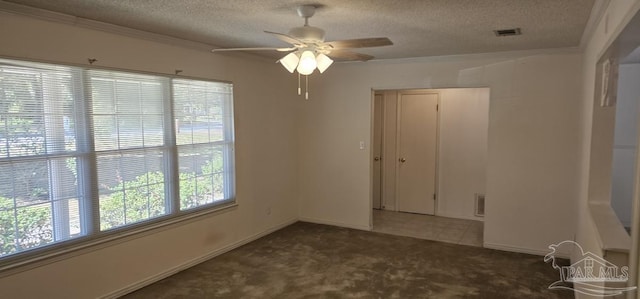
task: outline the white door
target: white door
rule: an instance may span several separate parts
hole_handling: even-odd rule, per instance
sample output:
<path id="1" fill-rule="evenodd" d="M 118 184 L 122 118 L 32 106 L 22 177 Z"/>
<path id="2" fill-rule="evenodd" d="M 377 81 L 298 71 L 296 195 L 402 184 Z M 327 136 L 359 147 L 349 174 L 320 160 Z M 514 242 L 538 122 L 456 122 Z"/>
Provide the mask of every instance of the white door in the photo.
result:
<path id="1" fill-rule="evenodd" d="M 434 215 L 435 209 L 436 152 L 437 130 L 437 116 L 438 94 L 434 93 L 421 93 L 399 92 L 398 103 L 398 158 L 397 202 L 399 211 Z"/>
<path id="2" fill-rule="evenodd" d="M 374 132 L 373 141 L 373 188 L 372 192 L 373 196 L 373 209 L 382 209 L 382 201 L 381 197 L 382 191 L 382 177 L 381 173 L 382 171 L 382 145 L 383 115 L 384 109 L 383 98 L 384 98 L 382 94 L 375 94 L 374 98 L 373 125 Z"/>

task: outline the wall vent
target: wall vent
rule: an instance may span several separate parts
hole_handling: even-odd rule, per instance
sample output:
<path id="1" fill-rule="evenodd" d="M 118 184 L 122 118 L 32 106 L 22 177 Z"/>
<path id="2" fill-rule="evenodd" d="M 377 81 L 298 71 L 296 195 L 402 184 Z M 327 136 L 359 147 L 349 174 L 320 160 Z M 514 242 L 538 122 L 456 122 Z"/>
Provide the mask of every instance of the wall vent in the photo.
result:
<path id="1" fill-rule="evenodd" d="M 483 217 L 485 214 L 485 195 L 483 194 L 476 193 L 475 196 L 475 213 L 474 211 L 475 216 Z"/>
<path id="2" fill-rule="evenodd" d="M 494 30 L 495 35 L 499 37 L 509 36 L 520 35 L 522 34 L 520 28 L 512 28 L 510 29 L 506 29 Z"/>

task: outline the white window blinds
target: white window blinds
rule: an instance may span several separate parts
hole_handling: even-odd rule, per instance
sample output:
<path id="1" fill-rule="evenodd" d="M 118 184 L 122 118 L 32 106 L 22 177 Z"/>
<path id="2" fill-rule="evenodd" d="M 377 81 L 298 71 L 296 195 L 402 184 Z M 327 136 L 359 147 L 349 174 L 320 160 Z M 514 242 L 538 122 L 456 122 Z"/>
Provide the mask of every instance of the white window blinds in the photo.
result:
<path id="1" fill-rule="evenodd" d="M 179 164 L 180 204 L 181 209 L 189 209 L 219 201 L 224 201 L 233 198 L 233 169 L 231 161 L 233 161 L 233 129 L 231 97 L 232 93 L 231 84 L 186 80 L 174 80 L 173 88 L 174 108 L 174 114 L 176 125 L 176 141 L 178 146 Z"/>
<path id="2" fill-rule="evenodd" d="M 80 211 L 80 204 L 86 200 L 80 187 L 82 178 L 77 177 L 77 167 L 82 155 L 80 148 L 84 147 L 84 142 L 77 132 L 77 120 L 82 114 L 82 102 L 75 97 L 80 93 L 79 84 L 79 73 L 70 68 L 38 64 L 11 64 L 4 61 L 0 66 L 0 256 L 10 254 L 87 234 L 81 227 L 81 221 L 84 216 Z"/>
<path id="3" fill-rule="evenodd" d="M 167 214 L 170 210 L 170 198 L 165 189 L 165 179 L 169 178 L 165 164 L 168 157 L 169 148 L 165 146 L 165 135 L 171 134 L 164 124 L 164 104 L 169 98 L 169 80 L 161 77 L 108 71 L 97 71 L 93 70 L 88 72 L 87 89 L 91 90 L 91 117 L 93 121 L 93 138 L 97 160 L 97 165 L 100 214 L 100 228 L 104 230 L 149 219 Z"/>
<path id="4" fill-rule="evenodd" d="M 58 243 L 79 243 L 98 240 L 112 231 L 134 231 L 144 227 L 145 223 L 155 223 L 234 202 L 234 164 L 233 97 L 231 84 L 111 71 L 78 68 L 0 59 L 0 262 L 10 256 L 44 246 L 54 251 Z"/>

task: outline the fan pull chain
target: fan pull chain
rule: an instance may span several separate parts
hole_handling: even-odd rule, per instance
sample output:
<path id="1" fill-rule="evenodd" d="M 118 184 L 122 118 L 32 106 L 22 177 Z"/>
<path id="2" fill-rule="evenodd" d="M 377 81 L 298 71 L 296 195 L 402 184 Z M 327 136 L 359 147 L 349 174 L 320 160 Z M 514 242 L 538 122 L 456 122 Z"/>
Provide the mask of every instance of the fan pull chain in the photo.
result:
<path id="1" fill-rule="evenodd" d="M 306 75 L 305 78 L 306 82 L 305 85 L 306 83 L 305 90 L 305 99 L 307 100 L 309 99 L 309 95 L 308 80 L 308 75 Z"/>
<path id="2" fill-rule="evenodd" d="M 298 95 L 301 95 L 301 89 L 300 85 L 301 87 L 300 80 L 300 73 L 298 73 Z"/>

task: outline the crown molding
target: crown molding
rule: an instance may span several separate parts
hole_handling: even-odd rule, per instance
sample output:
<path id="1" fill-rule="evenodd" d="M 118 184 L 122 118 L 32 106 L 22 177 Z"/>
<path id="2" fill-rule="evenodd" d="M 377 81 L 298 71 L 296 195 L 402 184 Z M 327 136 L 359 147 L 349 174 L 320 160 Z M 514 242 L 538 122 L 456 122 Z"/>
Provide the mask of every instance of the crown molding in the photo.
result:
<path id="1" fill-rule="evenodd" d="M 0 12 L 25 16 L 41 20 L 64 24 L 84 28 L 95 30 L 156 42 L 204 51 L 209 51 L 217 47 L 213 45 L 174 37 L 126 27 L 84 18 L 32 7 L 8 2 L 4 1 L 0 1 Z"/>
<path id="2" fill-rule="evenodd" d="M 404 58 L 376 59 L 368 61 L 368 63 L 383 64 L 412 63 L 431 62 L 452 62 L 464 60 L 497 59 L 515 59 L 524 57 L 540 55 L 563 54 L 577 54 L 582 52 L 582 49 L 578 47 L 565 47 L 563 48 L 549 48 L 526 50 L 520 50 L 504 51 L 480 53 L 458 54 L 452 55 L 430 56 Z M 361 62 L 355 61 L 351 61 L 347 62 L 340 62 L 344 65 L 356 64 Z"/>
<path id="3" fill-rule="evenodd" d="M 590 40 L 598 26 L 598 25 L 604 16 L 607 9 L 609 5 L 611 0 L 596 0 L 593 5 L 590 16 L 588 20 L 584 30 L 580 42 L 580 48 L 584 49 Z"/>

